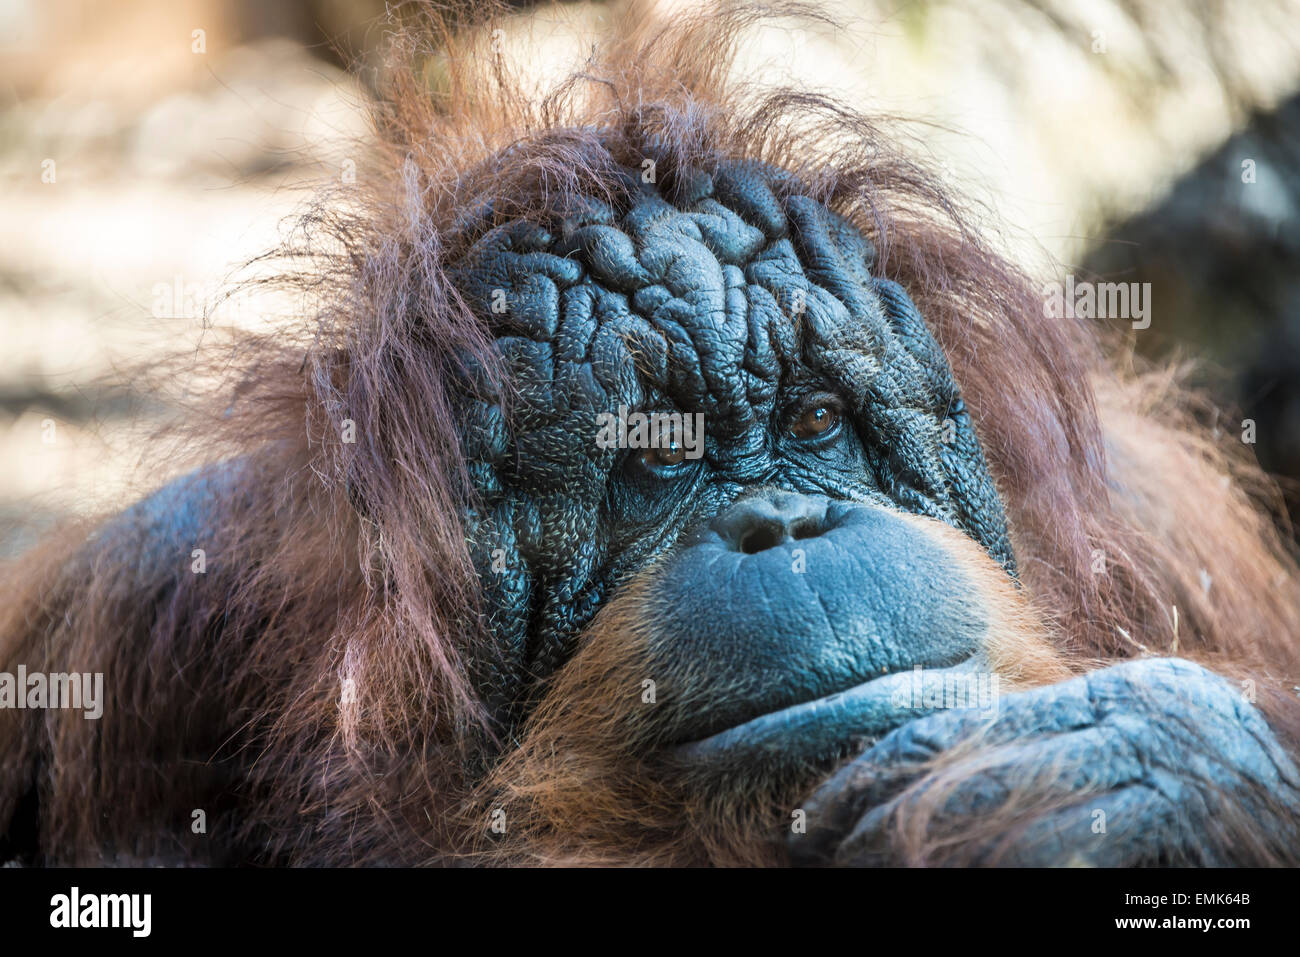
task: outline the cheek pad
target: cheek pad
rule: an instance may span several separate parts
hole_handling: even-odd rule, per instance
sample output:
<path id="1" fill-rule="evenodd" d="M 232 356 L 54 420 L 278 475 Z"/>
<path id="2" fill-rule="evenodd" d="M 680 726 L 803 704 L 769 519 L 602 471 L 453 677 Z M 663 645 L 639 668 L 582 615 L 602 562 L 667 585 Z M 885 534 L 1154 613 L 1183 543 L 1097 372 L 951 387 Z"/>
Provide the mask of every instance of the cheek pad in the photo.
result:
<path id="1" fill-rule="evenodd" d="M 479 505 L 466 518 L 467 539 L 483 587 L 485 622 L 496 646 L 473 665 L 476 681 L 491 704 L 517 701 L 528 684 L 558 667 L 608 591 L 613 539 L 603 508 L 620 450 L 597 445 L 598 414 L 658 408 L 704 413 L 708 467 L 724 480 L 771 451 L 767 436 L 781 384 L 796 366 L 832 385 L 846 400 L 868 443 L 879 486 L 901 508 L 942 519 L 972 535 L 1010 572 L 1014 572 L 1002 509 L 946 361 L 904 290 L 870 274 L 874 248 L 851 224 L 799 190 L 787 173 L 754 163 L 723 163 L 711 172 L 677 176 L 671 200 L 629 168 L 623 174 L 624 198 L 617 206 L 584 196 L 552 229 L 521 220 L 485 231 L 452 270 L 458 289 L 494 339 L 512 390 L 508 417 L 498 403 L 465 399 L 462 410 L 462 436 Z"/>

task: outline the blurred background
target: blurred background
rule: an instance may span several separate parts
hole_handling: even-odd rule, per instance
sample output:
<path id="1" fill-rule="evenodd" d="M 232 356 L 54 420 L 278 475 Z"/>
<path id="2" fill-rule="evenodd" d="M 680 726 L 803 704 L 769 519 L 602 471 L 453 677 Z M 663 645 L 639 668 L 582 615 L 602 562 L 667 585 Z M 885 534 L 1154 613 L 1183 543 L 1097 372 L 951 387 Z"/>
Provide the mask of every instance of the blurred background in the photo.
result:
<path id="1" fill-rule="evenodd" d="M 59 517 L 118 506 L 162 479 L 141 443 L 166 404 L 117 370 L 198 342 L 216 327 L 267 328 L 294 305 L 236 284 L 257 274 L 246 262 L 275 246 L 317 189 L 356 169 L 367 87 L 383 37 L 383 0 L 0 0 L 0 554 L 13 554 Z M 1300 66 L 1300 0 L 845 0 L 823 4 L 846 28 L 770 25 L 754 30 L 739 66 L 747 75 L 830 90 L 859 108 L 918 119 L 918 145 L 954 187 L 986 204 L 1007 227 L 1002 239 L 1034 270 L 1056 261 L 1080 278 L 1151 283 L 1151 326 L 1118 325 L 1140 355 L 1193 362 L 1191 375 L 1220 401 L 1215 421 L 1227 441 L 1241 441 L 1241 419 L 1253 419 L 1256 455 L 1282 481 L 1293 516 L 1300 515 Z M 611 24 L 617 3 L 518 4 L 503 41 L 541 77 L 567 72 Z M 705 3 L 663 0 L 655 6 L 666 19 Z"/>

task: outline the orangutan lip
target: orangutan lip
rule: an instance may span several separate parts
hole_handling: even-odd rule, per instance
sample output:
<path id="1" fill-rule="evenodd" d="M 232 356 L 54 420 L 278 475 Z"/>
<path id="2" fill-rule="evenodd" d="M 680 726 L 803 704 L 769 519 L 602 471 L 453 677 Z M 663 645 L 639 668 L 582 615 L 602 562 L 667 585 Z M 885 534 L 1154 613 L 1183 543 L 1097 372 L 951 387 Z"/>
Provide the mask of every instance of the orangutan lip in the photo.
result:
<path id="1" fill-rule="evenodd" d="M 918 673 L 910 669 L 885 675 L 833 694 L 770 712 L 712 735 L 674 748 L 672 758 L 687 764 L 716 763 L 722 760 L 741 764 L 753 760 L 806 760 L 821 753 L 831 753 L 847 742 L 878 739 L 898 727 L 939 709 L 916 700 Z M 923 681 L 941 684 L 950 676 L 966 681 L 988 670 L 983 655 L 976 655 L 952 667 L 923 669 Z"/>

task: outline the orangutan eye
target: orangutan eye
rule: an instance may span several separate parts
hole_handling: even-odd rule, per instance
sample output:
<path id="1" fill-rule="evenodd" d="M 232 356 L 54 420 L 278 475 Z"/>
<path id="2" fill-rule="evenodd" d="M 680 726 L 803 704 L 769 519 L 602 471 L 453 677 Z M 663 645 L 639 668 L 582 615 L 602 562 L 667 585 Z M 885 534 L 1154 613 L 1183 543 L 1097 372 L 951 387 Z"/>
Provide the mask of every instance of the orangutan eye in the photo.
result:
<path id="1" fill-rule="evenodd" d="M 645 465 L 653 467 L 670 467 L 678 465 L 685 460 L 685 449 L 675 434 L 660 441 L 662 447 L 647 449 L 641 454 L 641 460 Z"/>
<path id="2" fill-rule="evenodd" d="M 808 408 L 788 428 L 788 434 L 793 438 L 803 440 L 815 438 L 829 433 L 839 425 L 841 418 L 839 409 L 828 403 L 819 403 Z"/>

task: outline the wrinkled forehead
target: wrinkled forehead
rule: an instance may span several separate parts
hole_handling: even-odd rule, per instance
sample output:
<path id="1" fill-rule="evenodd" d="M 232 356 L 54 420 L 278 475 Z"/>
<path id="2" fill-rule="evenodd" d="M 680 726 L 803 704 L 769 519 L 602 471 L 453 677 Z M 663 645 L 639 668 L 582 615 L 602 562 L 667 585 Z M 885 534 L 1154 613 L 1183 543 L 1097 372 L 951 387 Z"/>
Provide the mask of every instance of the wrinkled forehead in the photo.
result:
<path id="1" fill-rule="evenodd" d="M 785 173 L 757 164 L 737 163 L 678 179 L 670 202 L 643 169 L 623 171 L 629 199 L 617 210 L 608 202 L 588 198 L 553 231 L 528 222 L 509 223 L 489 231 L 473 245 L 455 273 L 462 294 L 490 328 L 522 401 L 520 428 L 536 428 L 568 412 L 598 413 L 619 407 L 668 407 L 704 414 L 710 433 L 725 435 L 769 414 L 781 379 L 799 364 L 831 380 L 851 376 L 854 394 L 870 398 L 883 378 L 913 383 L 919 394 L 892 398 L 915 403 L 925 397 L 926 365 L 935 360 L 927 345 L 912 348 L 891 322 L 871 270 L 874 250 L 870 242 L 841 217 L 809 197 L 790 192 Z"/>
<path id="2" fill-rule="evenodd" d="M 489 508 L 502 501 L 531 502 L 527 509 L 589 508 L 602 491 L 620 450 L 601 440 L 602 417 L 625 410 L 702 414 L 704 457 L 723 469 L 763 454 L 783 390 L 834 389 L 869 442 L 873 482 L 901 508 L 948 522 L 974 536 L 1010 573 L 1015 569 L 1001 504 L 974 429 L 944 355 L 903 287 L 872 274 L 874 248 L 849 222 L 809 196 L 784 172 L 756 164 L 734 163 L 677 180 L 669 198 L 639 170 L 623 170 L 626 188 L 618 206 L 588 198 L 550 230 L 527 220 L 507 223 L 482 234 L 452 272 L 463 296 L 491 332 L 513 392 L 508 422 L 497 404 L 474 400 L 461 416 L 466 457 L 475 488 Z"/>

